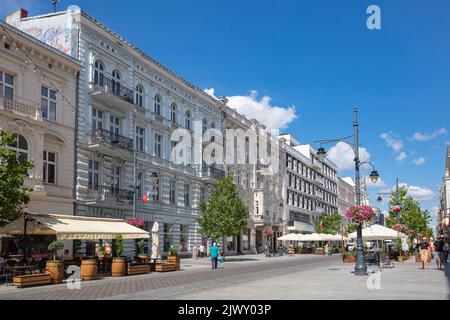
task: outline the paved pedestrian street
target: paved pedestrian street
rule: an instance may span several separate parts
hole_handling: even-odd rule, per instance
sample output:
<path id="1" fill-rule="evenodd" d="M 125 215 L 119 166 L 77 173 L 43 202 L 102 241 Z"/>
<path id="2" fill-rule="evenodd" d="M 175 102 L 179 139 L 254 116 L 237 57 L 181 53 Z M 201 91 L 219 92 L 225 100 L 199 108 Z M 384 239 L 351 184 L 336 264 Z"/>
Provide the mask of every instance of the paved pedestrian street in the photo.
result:
<path id="1" fill-rule="evenodd" d="M 419 265 L 410 260 L 400 264 L 396 263 L 395 269 L 383 269 L 380 274 L 377 267 L 369 266 L 369 277 L 355 277 L 352 273 L 354 264 L 342 264 L 340 254 L 330 257 L 309 255 L 266 258 L 262 255 L 227 257 L 227 261 L 217 270 L 211 270 L 208 258 L 196 260 L 182 259 L 182 271 L 170 273 L 153 273 L 146 275 L 115 278 L 110 277 L 98 280 L 81 282 L 81 289 L 68 289 L 66 284 L 22 289 L 11 287 L 0 287 L 0 300 L 19 299 L 53 300 L 70 299 L 90 299 L 151 300 L 155 299 L 180 300 L 211 300 L 230 299 L 234 300 L 291 299 L 409 299 L 444 300 L 450 299 L 449 272 L 435 270 L 432 264 L 430 270 L 421 270 Z"/>

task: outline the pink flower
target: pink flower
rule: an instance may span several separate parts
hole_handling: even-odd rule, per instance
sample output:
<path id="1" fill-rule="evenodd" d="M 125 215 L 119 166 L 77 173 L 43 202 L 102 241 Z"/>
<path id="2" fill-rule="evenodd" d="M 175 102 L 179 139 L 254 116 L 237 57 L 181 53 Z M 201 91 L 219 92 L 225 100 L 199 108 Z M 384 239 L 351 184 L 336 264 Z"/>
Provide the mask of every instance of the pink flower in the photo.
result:
<path id="1" fill-rule="evenodd" d="M 372 207 L 368 206 L 350 206 L 346 211 L 345 215 L 347 220 L 348 220 L 353 223 L 359 223 L 366 222 L 373 218 L 375 216 L 375 212 Z"/>

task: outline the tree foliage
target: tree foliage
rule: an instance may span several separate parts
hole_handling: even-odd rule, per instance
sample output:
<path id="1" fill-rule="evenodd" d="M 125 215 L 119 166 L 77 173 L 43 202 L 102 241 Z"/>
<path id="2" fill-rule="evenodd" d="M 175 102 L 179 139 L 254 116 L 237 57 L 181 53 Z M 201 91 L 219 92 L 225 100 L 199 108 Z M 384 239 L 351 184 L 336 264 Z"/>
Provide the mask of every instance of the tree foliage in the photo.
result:
<path id="1" fill-rule="evenodd" d="M 16 219 L 23 213 L 23 205 L 29 202 L 29 194 L 30 190 L 23 188 L 24 179 L 28 174 L 29 169 L 33 168 L 33 164 L 32 161 L 19 161 L 19 155 L 16 151 L 10 150 L 6 147 L 15 145 L 16 140 L 14 135 L 1 131 L 0 134 L 0 227 Z"/>
<path id="2" fill-rule="evenodd" d="M 218 182 L 217 186 L 213 189 L 211 199 L 206 202 L 201 202 L 200 207 L 202 214 L 197 218 L 200 228 L 200 233 L 204 236 L 216 239 L 226 236 L 237 236 L 242 229 L 247 227 L 248 210 L 244 203 L 239 196 L 236 185 L 234 183 L 231 175 L 229 175 Z"/>
<path id="3" fill-rule="evenodd" d="M 326 234 L 332 234 L 332 235 L 336 234 L 340 231 L 341 227 L 342 217 L 337 212 L 329 214 L 324 214 L 315 220 L 315 229 L 317 233 Z"/>
<path id="4" fill-rule="evenodd" d="M 428 234 L 429 224 L 431 216 L 428 210 L 422 210 L 419 202 L 408 195 L 407 188 L 403 186 L 399 188 L 399 204 L 402 209 L 398 214 L 390 209 L 387 219 L 387 226 L 390 227 L 397 224 L 403 224 L 412 232 L 412 236 L 416 238 Z M 391 191 L 389 204 L 391 208 L 397 205 L 396 191 Z"/>

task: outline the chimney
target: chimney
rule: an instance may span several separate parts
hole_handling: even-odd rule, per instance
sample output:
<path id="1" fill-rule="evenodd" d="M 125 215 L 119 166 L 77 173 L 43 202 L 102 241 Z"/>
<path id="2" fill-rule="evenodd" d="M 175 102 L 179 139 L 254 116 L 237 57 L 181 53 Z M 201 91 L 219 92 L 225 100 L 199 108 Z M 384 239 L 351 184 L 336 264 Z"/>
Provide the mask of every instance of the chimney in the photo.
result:
<path id="1" fill-rule="evenodd" d="M 222 96 L 218 97 L 218 99 L 222 104 L 227 105 L 228 101 L 228 100 L 225 96 Z"/>
<path id="2" fill-rule="evenodd" d="M 20 8 L 8 16 L 6 18 L 6 23 L 7 23 L 15 27 L 17 27 L 20 23 L 21 19 L 27 18 L 28 16 L 28 11 L 22 8 Z"/>

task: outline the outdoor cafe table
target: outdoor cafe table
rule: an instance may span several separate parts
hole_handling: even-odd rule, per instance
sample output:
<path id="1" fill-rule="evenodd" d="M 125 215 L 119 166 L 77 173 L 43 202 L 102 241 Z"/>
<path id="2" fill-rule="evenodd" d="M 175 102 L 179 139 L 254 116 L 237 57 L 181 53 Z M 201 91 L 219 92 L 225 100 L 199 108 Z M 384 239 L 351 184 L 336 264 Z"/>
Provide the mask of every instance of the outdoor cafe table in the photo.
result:
<path id="1" fill-rule="evenodd" d="M 18 275 L 22 270 L 25 274 L 27 270 L 28 272 L 29 270 L 29 274 L 33 274 L 37 269 L 37 267 L 36 266 L 32 266 L 28 265 L 26 266 L 21 266 L 7 267 L 4 269 L 11 271 L 12 271 L 13 275 Z"/>

